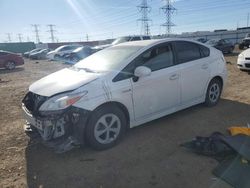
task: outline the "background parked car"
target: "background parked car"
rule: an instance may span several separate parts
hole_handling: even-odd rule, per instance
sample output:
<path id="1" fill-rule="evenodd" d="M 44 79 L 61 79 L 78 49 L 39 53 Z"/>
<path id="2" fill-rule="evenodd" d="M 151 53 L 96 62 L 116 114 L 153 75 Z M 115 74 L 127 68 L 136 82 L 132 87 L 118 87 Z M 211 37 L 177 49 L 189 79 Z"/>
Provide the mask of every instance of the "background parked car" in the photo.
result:
<path id="1" fill-rule="evenodd" d="M 37 52 L 41 50 L 41 48 L 37 48 L 35 49 L 34 49 L 30 51 L 25 52 L 23 55 L 24 57 L 29 58 L 29 56 L 32 52 L 33 53 Z"/>
<path id="2" fill-rule="evenodd" d="M 15 69 L 16 66 L 19 66 L 24 64 L 24 61 L 21 55 L 5 51 L 0 51 L 0 68 L 5 68 L 10 70 Z"/>
<path id="3" fill-rule="evenodd" d="M 208 40 L 204 38 L 199 38 L 195 40 L 197 40 L 197 41 L 202 43 L 206 43 Z"/>
<path id="4" fill-rule="evenodd" d="M 87 46 L 83 46 L 81 47 L 80 47 L 71 52 L 66 54 L 63 56 L 65 60 L 65 62 L 72 64 L 74 64 L 79 61 L 87 57 L 93 53 L 93 51 L 91 47 Z"/>
<path id="5" fill-rule="evenodd" d="M 241 50 L 245 48 L 245 47 L 248 48 L 250 47 L 250 34 L 249 32 L 239 45 L 239 49 L 241 49 Z"/>
<path id="6" fill-rule="evenodd" d="M 240 70 L 245 70 L 250 71 L 250 49 L 248 49 L 239 54 L 237 62 L 237 65 Z"/>
<path id="7" fill-rule="evenodd" d="M 133 41 L 145 40 L 149 40 L 151 39 L 150 36 L 134 35 L 136 36 L 128 36 L 120 37 L 113 41 L 111 44 L 101 45 L 94 47 L 93 50 L 98 51 L 114 45 L 115 45 L 126 42 Z"/>
<path id="8" fill-rule="evenodd" d="M 47 49 L 40 49 L 42 50 L 32 53 L 30 53 L 29 57 L 32 59 L 46 59 L 46 57 L 47 53 L 51 50 Z"/>
<path id="9" fill-rule="evenodd" d="M 76 49 L 77 48 L 82 46 L 80 45 L 63 45 L 65 46 L 61 46 L 52 51 L 51 50 L 48 54 L 47 52 L 47 58 L 51 60 L 61 59 L 59 58 L 63 57 L 64 54 L 69 53 Z"/>
<path id="10" fill-rule="evenodd" d="M 216 48 L 224 53 L 232 53 L 235 47 L 234 44 L 227 40 L 223 39 L 213 39 L 208 41 L 207 40 L 206 44 L 212 46 Z"/>

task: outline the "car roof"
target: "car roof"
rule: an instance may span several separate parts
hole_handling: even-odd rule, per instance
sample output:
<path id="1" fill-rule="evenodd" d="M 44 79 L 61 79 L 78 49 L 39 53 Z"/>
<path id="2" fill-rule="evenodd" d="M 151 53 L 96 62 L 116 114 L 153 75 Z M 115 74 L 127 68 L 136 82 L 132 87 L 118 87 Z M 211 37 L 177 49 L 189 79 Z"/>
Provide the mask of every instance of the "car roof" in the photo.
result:
<path id="1" fill-rule="evenodd" d="M 130 47 L 135 46 L 139 46 L 143 47 L 155 45 L 160 44 L 165 42 L 178 41 L 184 41 L 191 42 L 204 45 L 204 44 L 201 43 L 193 40 L 181 38 L 167 38 L 163 39 L 159 39 L 145 40 L 135 41 L 122 43 L 115 46 L 118 46 L 123 47 L 121 46 L 127 47 L 132 46 Z"/>

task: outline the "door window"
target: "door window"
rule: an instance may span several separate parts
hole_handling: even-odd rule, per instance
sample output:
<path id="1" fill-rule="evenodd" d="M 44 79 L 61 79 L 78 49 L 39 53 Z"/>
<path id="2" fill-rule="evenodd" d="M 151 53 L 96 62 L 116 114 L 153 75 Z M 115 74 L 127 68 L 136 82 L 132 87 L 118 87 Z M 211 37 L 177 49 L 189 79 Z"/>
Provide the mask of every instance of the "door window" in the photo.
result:
<path id="1" fill-rule="evenodd" d="M 155 71 L 172 66 L 174 63 L 173 53 L 171 48 L 170 45 L 165 45 L 154 48 L 153 48 L 145 52 L 141 55 L 135 60 L 135 67 L 141 66 L 145 66 L 149 68 L 153 71 Z"/>
<path id="2" fill-rule="evenodd" d="M 200 59 L 201 57 L 200 49 L 197 44 L 190 42 L 181 41 L 177 41 L 176 43 L 175 41 L 175 48 L 179 64 L 195 60 Z"/>
<path id="3" fill-rule="evenodd" d="M 135 68 L 139 66 L 146 66 L 152 70 L 152 71 L 156 71 L 165 68 L 169 67 L 173 65 L 174 65 L 174 58 L 172 49 L 170 44 L 166 44 L 168 45 L 163 45 L 156 47 L 150 49 L 143 53 L 139 56 L 136 58 L 121 71 L 113 80 L 115 82 L 119 81 L 133 77 Z"/>

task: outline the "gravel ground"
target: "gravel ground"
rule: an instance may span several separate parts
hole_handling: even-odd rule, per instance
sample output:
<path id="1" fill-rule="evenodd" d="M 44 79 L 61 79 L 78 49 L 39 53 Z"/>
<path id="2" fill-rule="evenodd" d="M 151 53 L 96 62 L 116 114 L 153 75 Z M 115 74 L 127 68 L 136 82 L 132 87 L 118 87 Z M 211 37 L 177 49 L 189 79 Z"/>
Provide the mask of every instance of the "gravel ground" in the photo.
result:
<path id="1" fill-rule="evenodd" d="M 87 147 L 76 149 L 64 154 L 56 154 L 49 149 L 40 144 L 32 143 L 23 131 L 23 125 L 26 121 L 22 118 L 21 111 L 21 101 L 27 91 L 29 85 L 33 82 L 42 77 L 67 66 L 59 63 L 44 61 L 31 61 L 26 59 L 24 66 L 12 71 L 0 70 L 0 96 L 1 100 L 0 105 L 0 152 L 0 187 L 37 187 L 41 188 L 54 187 L 82 187 L 101 188 L 120 187 L 118 188 L 140 187 L 149 188 L 147 187 L 196 188 L 226 188 L 231 187 L 212 176 L 212 170 L 218 163 L 213 159 L 197 155 L 190 153 L 179 147 L 180 144 L 193 138 L 198 135 L 207 136 L 216 130 L 225 133 L 227 128 L 233 125 L 245 126 L 247 122 L 250 122 L 250 77 L 249 73 L 239 71 L 236 66 L 237 52 L 226 57 L 227 61 L 232 62 L 228 65 L 229 77 L 227 85 L 222 97 L 223 98 L 216 107 L 208 108 L 202 105 L 198 105 L 176 113 L 151 122 L 134 129 L 129 130 L 120 144 L 113 148 L 102 152 L 94 151 Z"/>

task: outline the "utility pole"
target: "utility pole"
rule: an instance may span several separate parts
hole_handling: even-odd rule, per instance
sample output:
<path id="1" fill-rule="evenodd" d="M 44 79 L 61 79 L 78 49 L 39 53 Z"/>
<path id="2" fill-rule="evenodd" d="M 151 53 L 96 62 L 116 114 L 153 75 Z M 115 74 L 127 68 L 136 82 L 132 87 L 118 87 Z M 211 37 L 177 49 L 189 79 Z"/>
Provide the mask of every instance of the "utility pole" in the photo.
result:
<path id="1" fill-rule="evenodd" d="M 148 18 L 148 14 L 151 10 L 151 8 L 152 7 L 148 6 L 147 0 L 142 0 L 141 4 L 137 6 L 139 10 L 139 11 L 141 14 L 141 18 L 136 20 L 141 22 L 141 34 L 150 35 L 150 31 L 149 22 L 152 20 Z"/>
<path id="2" fill-rule="evenodd" d="M 173 7 L 172 2 L 172 0 L 164 0 L 166 1 L 166 5 L 160 8 L 163 11 L 166 16 L 166 22 L 161 25 L 161 26 L 166 27 L 166 33 L 168 36 L 171 32 L 171 27 L 175 26 L 174 22 L 173 24 L 172 21 L 172 15 L 177 9 Z"/>
<path id="3" fill-rule="evenodd" d="M 46 25 L 49 27 L 49 31 L 47 32 L 50 32 L 51 37 L 49 38 L 51 38 L 51 42 L 54 43 L 55 41 L 54 31 L 55 32 L 57 31 L 52 28 L 56 26 L 52 24 L 48 24 L 50 25 Z"/>
<path id="4" fill-rule="evenodd" d="M 38 30 L 39 25 L 37 24 L 32 24 L 32 27 L 34 27 L 34 31 L 36 38 L 36 42 L 39 43 L 40 43 L 39 32 L 39 28 Z"/>
<path id="5" fill-rule="evenodd" d="M 9 42 L 13 41 L 11 39 L 11 33 L 6 33 L 8 39 L 8 43 Z"/>
<path id="6" fill-rule="evenodd" d="M 18 35 L 19 42 L 22 43 L 22 34 L 20 33 L 16 34 Z"/>
<path id="7" fill-rule="evenodd" d="M 89 40 L 89 36 L 90 35 L 86 34 L 86 39 L 87 43 Z"/>
<path id="8" fill-rule="evenodd" d="M 249 27 L 249 19 L 250 13 L 248 13 L 247 16 L 247 27 Z"/>

